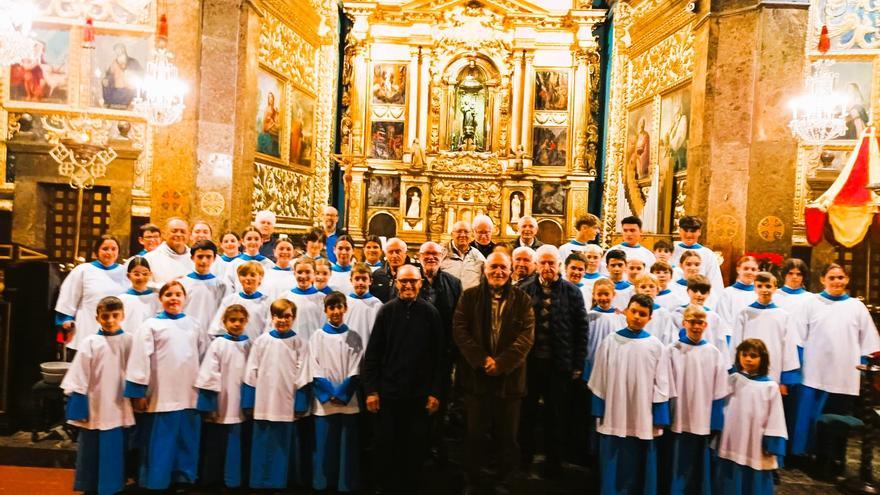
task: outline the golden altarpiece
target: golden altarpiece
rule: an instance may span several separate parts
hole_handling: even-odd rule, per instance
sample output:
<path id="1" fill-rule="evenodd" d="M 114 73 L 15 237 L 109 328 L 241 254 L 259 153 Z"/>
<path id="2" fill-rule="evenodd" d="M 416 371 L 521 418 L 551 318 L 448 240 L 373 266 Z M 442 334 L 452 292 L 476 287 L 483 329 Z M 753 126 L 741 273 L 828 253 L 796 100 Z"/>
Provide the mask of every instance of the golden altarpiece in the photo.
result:
<path id="1" fill-rule="evenodd" d="M 404 4 L 345 2 L 344 11 L 354 22 L 346 41 L 342 83 L 341 150 L 350 160 L 347 228 L 358 239 L 368 234 L 395 235 L 409 241 L 446 240 L 454 222 L 485 214 L 494 219 L 496 239 L 516 238 L 516 222 L 521 216 L 532 215 L 539 220 L 539 238 L 556 243 L 572 234 L 575 217 L 586 213 L 590 184 L 595 180 L 598 133 L 599 48 L 593 30 L 604 19 L 605 11 L 588 8 L 552 12 L 523 0 L 416 0 Z"/>

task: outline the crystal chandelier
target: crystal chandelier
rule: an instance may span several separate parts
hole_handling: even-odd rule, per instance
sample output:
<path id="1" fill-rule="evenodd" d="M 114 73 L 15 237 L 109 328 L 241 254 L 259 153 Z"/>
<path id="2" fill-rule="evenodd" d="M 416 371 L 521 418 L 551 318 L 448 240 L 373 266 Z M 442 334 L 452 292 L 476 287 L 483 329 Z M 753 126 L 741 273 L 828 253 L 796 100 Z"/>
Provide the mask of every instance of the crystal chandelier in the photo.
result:
<path id="1" fill-rule="evenodd" d="M 167 38 L 167 17 L 163 14 L 160 19 L 157 47 L 154 52 L 152 60 L 147 63 L 146 71 L 138 86 L 138 93 L 133 103 L 135 111 L 143 115 L 150 124 L 158 126 L 167 126 L 181 121 L 185 106 L 183 102 L 187 88 L 185 83 L 179 79 L 177 67 L 173 63 L 173 54 L 166 48 Z"/>
<path id="2" fill-rule="evenodd" d="M 812 63 L 812 70 L 806 81 L 806 92 L 792 101 L 791 105 L 793 113 L 793 117 L 789 124 L 792 134 L 800 140 L 808 144 L 817 145 L 840 136 L 846 132 L 846 125 L 844 115 L 848 103 L 846 97 L 833 90 L 839 75 L 829 69 L 835 62 L 831 60 L 823 59 Z"/>
<path id="3" fill-rule="evenodd" d="M 36 44 L 30 33 L 32 23 L 37 13 L 36 9 L 31 3 L 12 0 L 0 0 L 0 10 L 3 14 L 0 18 L 0 65 L 11 65 L 20 63 L 25 59 L 33 59 Z"/>

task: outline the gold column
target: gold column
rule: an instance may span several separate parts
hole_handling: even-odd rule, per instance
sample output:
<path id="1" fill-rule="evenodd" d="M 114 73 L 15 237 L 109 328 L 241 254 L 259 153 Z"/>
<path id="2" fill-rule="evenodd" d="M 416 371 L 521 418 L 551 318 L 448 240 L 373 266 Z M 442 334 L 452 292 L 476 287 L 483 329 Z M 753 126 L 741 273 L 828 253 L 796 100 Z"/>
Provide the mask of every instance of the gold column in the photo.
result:
<path id="1" fill-rule="evenodd" d="M 524 77 L 522 105 L 521 132 L 520 141 L 528 155 L 531 149 L 530 145 L 531 141 L 532 115 L 532 103 L 535 81 L 535 77 L 533 67 L 534 57 L 534 53 L 528 52 L 524 52 Z"/>
<path id="2" fill-rule="evenodd" d="M 411 58 L 408 70 L 408 80 L 409 86 L 407 90 L 407 103 L 408 107 L 407 130 L 407 140 L 406 147 L 410 146 L 413 140 L 419 138 L 418 133 L 418 100 L 419 80 L 418 76 L 419 64 L 419 47 L 415 46 L 410 47 Z M 420 145 L 424 148 L 424 142 L 420 140 Z"/>
<path id="3" fill-rule="evenodd" d="M 578 49 L 575 53 L 576 67 L 574 81 L 574 103 L 572 116 L 573 120 L 571 128 L 574 139 L 572 168 L 573 172 L 582 172 L 586 171 L 585 159 L 587 126 L 589 114 L 588 100 L 590 96 L 588 76 L 587 57 L 587 51 Z"/>
<path id="4" fill-rule="evenodd" d="M 351 170 L 352 180 L 349 193 L 348 204 L 349 217 L 348 232 L 354 240 L 359 242 L 364 239 L 364 235 L 366 207 L 366 200 L 365 195 L 366 191 L 364 174 L 369 170 L 366 166 L 353 166 Z"/>
<path id="5" fill-rule="evenodd" d="M 359 44 L 355 47 L 355 51 L 352 63 L 353 71 L 351 90 L 352 93 L 350 110 L 352 121 L 353 155 L 363 155 L 365 151 L 365 137 L 369 132 L 365 130 L 368 123 L 368 117 L 366 113 L 368 94 L 370 85 L 368 84 L 367 71 L 366 50 L 364 44 Z"/>
<path id="6" fill-rule="evenodd" d="M 420 64 L 418 88 L 419 89 L 418 112 L 418 135 L 423 147 L 427 152 L 431 152 L 429 145 L 428 127 L 429 125 L 429 114 L 430 76 L 431 52 L 425 47 L 420 47 Z"/>
<path id="7" fill-rule="evenodd" d="M 515 52 L 513 59 L 513 64 L 514 68 L 512 86 L 512 115 L 510 129 L 510 137 L 509 141 L 514 152 L 516 151 L 516 147 L 520 144 L 520 128 L 523 112 L 523 67 L 523 57 L 521 52 Z"/>

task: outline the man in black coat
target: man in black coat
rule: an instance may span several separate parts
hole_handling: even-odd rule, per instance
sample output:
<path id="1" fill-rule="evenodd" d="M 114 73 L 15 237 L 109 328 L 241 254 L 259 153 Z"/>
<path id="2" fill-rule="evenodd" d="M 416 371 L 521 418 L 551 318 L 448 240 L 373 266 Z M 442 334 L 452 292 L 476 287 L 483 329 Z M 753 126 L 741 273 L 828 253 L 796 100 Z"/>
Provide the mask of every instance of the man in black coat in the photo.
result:
<path id="1" fill-rule="evenodd" d="M 544 244 L 536 238 L 538 230 L 538 224 L 536 218 L 529 216 L 523 216 L 518 221 L 518 230 L 519 236 L 512 242 L 512 249 L 515 249 L 519 247 L 528 247 L 535 250 Z"/>
<path id="2" fill-rule="evenodd" d="M 440 315 L 432 304 L 418 297 L 423 282 L 417 266 L 405 265 L 397 269 L 396 279 L 397 297 L 380 308 L 372 330 L 362 365 L 361 376 L 364 384 L 367 411 L 378 414 L 376 435 L 378 446 L 378 463 L 380 484 L 385 493 L 398 495 L 418 493 L 422 467 L 427 449 L 430 416 L 439 409 L 444 367 L 443 359 L 443 332 Z"/>
<path id="3" fill-rule="evenodd" d="M 398 238 L 392 238 L 387 240 L 385 247 L 385 261 L 382 267 L 373 272 L 370 293 L 384 303 L 388 302 L 396 296 L 394 282 L 398 269 L 405 264 L 412 264 L 407 254 L 407 244 L 402 240 Z"/>
<path id="4" fill-rule="evenodd" d="M 536 442 L 535 434 L 539 401 L 543 399 L 543 426 L 546 461 L 544 474 L 548 477 L 555 477 L 561 473 L 561 454 L 566 443 L 565 439 L 566 405 L 569 387 L 581 377 L 586 354 L 588 325 L 587 314 L 583 298 L 577 286 L 560 278 L 560 263 L 557 247 L 546 245 L 537 250 L 537 277 L 523 284 L 520 288 L 530 296 L 535 316 L 535 340 L 528 359 L 527 385 L 528 394 L 523 402 L 520 435 L 524 463 L 532 463 Z"/>

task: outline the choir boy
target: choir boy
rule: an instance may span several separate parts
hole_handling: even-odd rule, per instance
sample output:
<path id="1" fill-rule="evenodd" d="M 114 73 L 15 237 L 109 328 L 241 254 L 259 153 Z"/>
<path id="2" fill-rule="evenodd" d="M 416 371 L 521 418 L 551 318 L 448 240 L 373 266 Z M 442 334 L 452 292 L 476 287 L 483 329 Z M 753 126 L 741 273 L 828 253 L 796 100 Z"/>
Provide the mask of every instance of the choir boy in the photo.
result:
<path id="1" fill-rule="evenodd" d="M 248 321 L 245 333 L 252 342 L 263 333 L 267 328 L 270 316 L 268 307 L 270 303 L 269 297 L 261 293 L 258 289 L 262 282 L 264 269 L 260 263 L 252 261 L 239 265 L 236 269 L 241 290 L 235 293 L 226 295 L 222 300 L 209 327 L 209 333 L 213 336 L 222 335 L 225 331 L 222 320 L 223 315 L 227 307 L 236 304 L 244 306 L 248 312 Z"/>
<path id="2" fill-rule="evenodd" d="M 612 306 L 617 309 L 623 311 L 627 305 L 630 298 L 635 292 L 630 282 L 624 280 L 624 276 L 626 264 L 626 253 L 620 250 L 611 250 L 606 255 L 608 275 L 614 285 L 615 293 L 614 299 L 612 302 Z"/>

